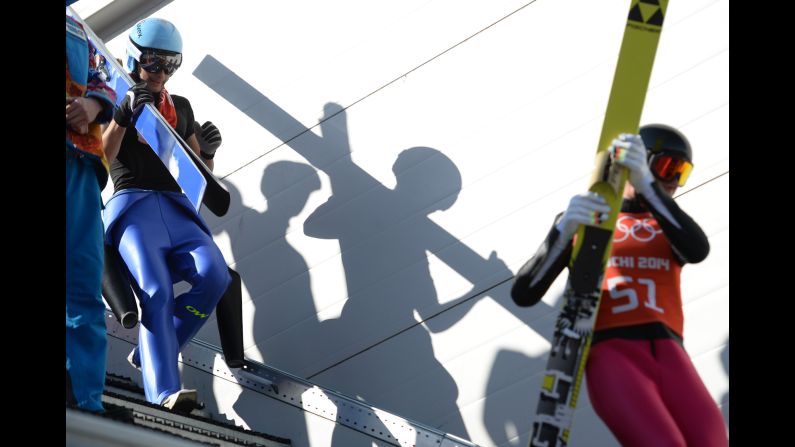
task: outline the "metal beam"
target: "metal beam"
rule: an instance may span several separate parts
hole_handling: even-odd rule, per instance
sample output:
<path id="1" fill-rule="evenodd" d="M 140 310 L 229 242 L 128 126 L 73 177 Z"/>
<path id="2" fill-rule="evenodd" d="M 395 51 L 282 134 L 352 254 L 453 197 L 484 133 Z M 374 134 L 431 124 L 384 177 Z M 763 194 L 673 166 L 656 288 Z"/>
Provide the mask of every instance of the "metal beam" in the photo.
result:
<path id="1" fill-rule="evenodd" d="M 214 376 L 219 379 L 238 384 L 245 393 L 257 393 L 266 396 L 397 447 L 479 447 L 473 443 L 442 431 L 371 406 L 361 401 L 314 384 L 304 379 L 261 363 L 246 359 L 244 367 L 231 369 L 224 362 L 220 348 L 200 340 L 192 339 L 181 351 L 180 361 L 184 365 Z M 106 315 L 106 326 L 110 350 L 119 350 L 114 344 L 124 341 L 137 345 L 138 329 L 124 329 L 108 309 Z M 119 351 L 127 353 L 132 346 L 128 345 Z M 257 426 L 251 421 L 249 425 Z"/>
<path id="2" fill-rule="evenodd" d="M 129 29 L 139 20 L 151 15 L 171 2 L 173 0 L 113 0 L 107 5 L 85 19 L 86 22 L 103 42 L 107 42 Z"/>

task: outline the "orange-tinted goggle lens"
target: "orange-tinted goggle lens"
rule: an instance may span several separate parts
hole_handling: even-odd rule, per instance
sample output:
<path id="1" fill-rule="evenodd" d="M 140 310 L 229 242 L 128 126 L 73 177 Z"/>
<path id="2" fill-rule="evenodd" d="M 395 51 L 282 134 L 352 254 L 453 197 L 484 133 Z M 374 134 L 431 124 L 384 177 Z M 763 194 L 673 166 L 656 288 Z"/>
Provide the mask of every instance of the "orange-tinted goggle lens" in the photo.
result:
<path id="1" fill-rule="evenodd" d="M 694 166 L 686 160 L 677 158 L 664 154 L 658 154 L 651 158 L 650 168 L 655 177 L 663 181 L 670 181 L 678 176 L 678 186 L 684 186 Z"/>

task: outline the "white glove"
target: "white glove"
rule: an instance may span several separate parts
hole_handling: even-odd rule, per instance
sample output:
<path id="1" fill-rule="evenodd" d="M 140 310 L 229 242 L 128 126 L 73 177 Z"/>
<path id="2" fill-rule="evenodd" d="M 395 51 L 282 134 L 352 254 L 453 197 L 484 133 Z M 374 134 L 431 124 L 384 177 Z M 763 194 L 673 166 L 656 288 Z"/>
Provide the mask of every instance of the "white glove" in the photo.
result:
<path id="1" fill-rule="evenodd" d="M 598 194 L 593 192 L 589 192 L 581 194 L 575 195 L 570 201 L 569 205 L 556 227 L 562 235 L 558 240 L 568 243 L 574 235 L 579 225 L 595 225 L 602 221 L 607 220 L 610 208 L 604 198 Z"/>
<path id="2" fill-rule="evenodd" d="M 638 192 L 642 194 L 650 189 L 655 180 L 650 170 L 648 165 L 646 148 L 640 135 L 630 134 L 621 134 L 619 137 L 613 140 L 609 149 L 610 153 L 613 157 L 616 163 L 627 168 L 630 172 L 629 181 Z"/>

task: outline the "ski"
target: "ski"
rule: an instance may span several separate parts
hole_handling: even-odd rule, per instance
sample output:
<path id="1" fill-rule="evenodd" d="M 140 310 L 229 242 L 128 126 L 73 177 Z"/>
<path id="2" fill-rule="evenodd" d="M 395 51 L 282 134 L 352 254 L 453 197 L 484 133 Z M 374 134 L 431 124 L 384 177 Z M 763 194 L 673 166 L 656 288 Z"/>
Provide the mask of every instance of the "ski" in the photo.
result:
<path id="1" fill-rule="evenodd" d="M 529 443 L 530 447 L 564 447 L 568 443 L 591 341 L 591 337 L 598 309 L 604 272 L 610 254 L 613 233 L 622 201 L 624 185 L 628 177 L 627 170 L 613 163 L 607 150 L 611 141 L 622 133 L 637 133 L 659 38 L 669 0 L 631 0 L 630 8 L 603 124 L 597 148 L 596 163 L 589 190 L 600 194 L 611 207 L 609 218 L 595 226 L 579 226 L 569 266 L 569 276 L 563 296 L 564 303 L 555 325 L 551 349 L 543 379 L 535 418 Z"/>
<path id="2" fill-rule="evenodd" d="M 231 199 L 230 194 L 209 169 L 167 122 L 153 105 L 148 104 L 140 111 L 134 127 L 159 157 L 198 212 L 203 202 L 214 215 L 223 216 L 228 210 Z M 134 82 L 88 25 L 71 7 L 67 7 L 67 14 L 82 24 L 89 40 L 96 49 L 99 56 L 98 69 L 104 74 L 106 84 L 116 92 L 116 104 L 119 105 Z"/>

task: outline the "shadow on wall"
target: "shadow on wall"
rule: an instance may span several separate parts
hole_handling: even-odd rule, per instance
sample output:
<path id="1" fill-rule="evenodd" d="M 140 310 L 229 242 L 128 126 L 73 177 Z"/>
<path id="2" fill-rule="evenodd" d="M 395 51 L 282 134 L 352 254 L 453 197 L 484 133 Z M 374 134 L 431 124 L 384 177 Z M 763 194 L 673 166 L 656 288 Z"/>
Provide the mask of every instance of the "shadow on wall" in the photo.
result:
<path id="1" fill-rule="evenodd" d="M 430 213 L 447 210 L 456 202 L 462 183 L 460 172 L 452 160 L 436 149 L 416 146 L 400 153 L 392 167 L 398 183 L 390 190 L 351 160 L 346 111 L 338 104 L 326 103 L 318 136 L 211 56 L 205 58 L 193 74 L 307 160 L 314 169 L 300 163 L 280 162 L 266 167 L 262 184 L 269 208 L 264 213 L 249 210 L 237 225 L 227 225 L 237 266 L 256 308 L 253 341 L 266 363 L 352 396 L 360 396 L 375 406 L 469 439 L 457 402 L 458 390 L 455 380 L 435 356 L 429 332 L 443 332 L 462 319 L 478 300 L 498 288 L 503 292 L 492 297 L 528 325 L 528 311 L 514 306 L 504 286 L 514 275 L 494 251 L 486 260 L 429 218 Z M 306 219 L 303 230 L 310 237 L 338 241 L 348 295 L 338 297 L 335 305 L 343 305 L 339 317 L 319 321 L 312 296 L 310 277 L 320 266 L 310 272 L 301 256 L 284 238 L 291 218 L 302 210 L 310 193 L 320 187 L 316 169 L 324 172 L 331 182 L 332 196 Z M 441 305 L 429 268 L 428 251 L 472 284 L 472 289 Z M 494 365 L 493 377 L 508 373 L 515 368 L 514 362 Z M 495 414 L 486 426 L 496 424 L 500 416 Z M 458 311 L 441 313 L 460 304 Z M 536 308 L 550 309 L 542 302 Z M 241 195 L 233 191 L 233 201 Z"/>
<path id="2" fill-rule="evenodd" d="M 529 432 L 535 413 L 535 403 L 540 387 L 541 379 L 538 373 L 545 365 L 545 357 L 532 358 L 522 353 L 508 350 L 500 350 L 495 357 L 491 375 L 486 387 L 487 398 L 484 404 L 484 420 L 486 428 L 494 445 L 527 446 L 529 441 Z"/>
<path id="3" fill-rule="evenodd" d="M 283 327 L 286 323 L 299 321 L 307 317 L 314 320 L 316 312 L 310 288 L 306 262 L 297 250 L 288 243 L 285 236 L 290 228 L 290 219 L 301 212 L 312 192 L 320 189 L 320 181 L 315 170 L 307 164 L 285 161 L 280 161 L 266 166 L 261 183 L 261 191 L 269 207 L 263 212 L 247 208 L 243 203 L 241 193 L 233 183 L 223 180 L 232 197 L 230 209 L 243 210 L 240 221 L 232 221 L 233 227 L 213 226 L 215 235 L 225 231 L 229 233 L 235 267 L 241 275 L 244 287 L 252 298 L 253 308 L 245 308 L 244 317 L 251 322 L 254 341 L 257 336 Z M 268 345 L 269 350 L 250 345 L 251 338 L 245 337 L 246 356 L 263 359 L 272 366 L 288 371 L 295 362 L 295 358 L 310 352 L 311 346 L 304 346 L 312 340 L 303 336 L 293 339 L 288 345 L 278 346 Z M 233 405 L 235 412 L 250 426 L 256 428 L 262 416 L 257 404 L 258 399 L 247 399 L 245 392 Z M 282 434 L 295 442 L 308 441 L 308 434 L 305 428 L 292 427 L 289 434 Z M 272 281 L 289 278 L 282 286 L 273 286 Z M 282 190 L 278 187 L 284 181 L 292 186 L 287 190 Z M 276 293 L 267 293 L 269 285 L 275 287 Z"/>

